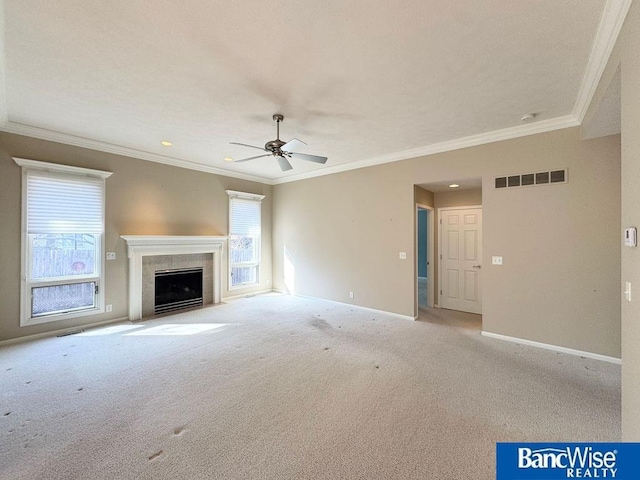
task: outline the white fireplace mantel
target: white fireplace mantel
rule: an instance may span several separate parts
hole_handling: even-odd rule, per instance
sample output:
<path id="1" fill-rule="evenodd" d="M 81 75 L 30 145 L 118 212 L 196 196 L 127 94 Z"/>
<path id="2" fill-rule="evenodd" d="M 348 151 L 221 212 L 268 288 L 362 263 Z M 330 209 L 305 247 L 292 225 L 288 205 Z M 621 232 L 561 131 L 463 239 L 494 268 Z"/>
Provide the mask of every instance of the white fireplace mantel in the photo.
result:
<path id="1" fill-rule="evenodd" d="M 228 237 L 222 236 L 168 236 L 146 235 L 125 235 L 120 237 L 126 241 L 129 261 L 129 320 L 133 321 L 142 319 L 142 256 L 169 255 L 198 254 L 213 253 L 213 304 L 221 302 L 221 288 L 222 278 L 221 257 L 223 253 L 223 246 Z"/>

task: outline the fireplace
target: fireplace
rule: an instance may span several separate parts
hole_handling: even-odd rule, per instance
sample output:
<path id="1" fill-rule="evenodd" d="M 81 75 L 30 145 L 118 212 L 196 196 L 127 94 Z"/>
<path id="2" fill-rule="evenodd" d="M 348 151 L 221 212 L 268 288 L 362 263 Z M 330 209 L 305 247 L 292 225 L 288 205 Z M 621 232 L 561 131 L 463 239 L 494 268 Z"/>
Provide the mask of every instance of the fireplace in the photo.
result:
<path id="1" fill-rule="evenodd" d="M 165 236 L 143 235 L 126 235 L 121 237 L 126 241 L 129 260 L 129 320 L 136 321 L 154 314 L 155 290 L 155 272 L 161 270 L 169 270 L 203 268 L 203 281 L 202 290 L 203 305 L 221 303 L 222 281 L 222 268 L 221 261 L 223 246 L 228 238 L 221 236 Z"/>
<path id="2" fill-rule="evenodd" d="M 154 313 L 157 314 L 203 305 L 203 268 L 191 268 L 193 269 L 161 270 L 155 272 L 155 302 Z"/>

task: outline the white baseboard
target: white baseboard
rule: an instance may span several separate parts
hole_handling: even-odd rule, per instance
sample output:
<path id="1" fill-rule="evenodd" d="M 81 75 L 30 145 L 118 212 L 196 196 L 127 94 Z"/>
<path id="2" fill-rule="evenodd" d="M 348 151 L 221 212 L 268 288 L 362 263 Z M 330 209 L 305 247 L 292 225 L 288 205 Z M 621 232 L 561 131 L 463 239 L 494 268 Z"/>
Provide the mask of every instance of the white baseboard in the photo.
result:
<path id="1" fill-rule="evenodd" d="M 357 305 L 343 302 L 305 295 L 297 294 L 291 294 L 294 296 L 327 302 L 359 309 L 361 310 L 368 311 L 373 313 L 386 315 L 406 320 L 415 321 L 418 317 L 404 315 L 392 312 L 385 311 Z"/>
<path id="2" fill-rule="evenodd" d="M 225 301 L 232 300 L 240 298 L 244 298 L 252 296 L 259 295 L 267 293 L 271 293 L 275 291 L 277 291 L 273 289 L 267 289 L 263 290 L 257 291 L 252 292 L 235 295 L 224 297 L 223 297 L 221 301 L 223 302 Z"/>
<path id="3" fill-rule="evenodd" d="M 23 336 L 12 339 L 4 340 L 0 341 L 0 346 L 3 346 L 28 341 L 61 335 L 66 333 L 88 329 L 110 324 L 129 321 L 128 317 L 121 317 L 115 319 L 98 322 L 61 329 L 35 334 Z"/>
<path id="4" fill-rule="evenodd" d="M 481 335 L 491 338 L 507 341 L 549 350 L 574 355 L 621 365 L 622 362 L 620 358 L 612 357 L 594 353 L 548 344 L 533 341 L 519 338 L 502 335 L 485 331 L 481 331 Z"/>

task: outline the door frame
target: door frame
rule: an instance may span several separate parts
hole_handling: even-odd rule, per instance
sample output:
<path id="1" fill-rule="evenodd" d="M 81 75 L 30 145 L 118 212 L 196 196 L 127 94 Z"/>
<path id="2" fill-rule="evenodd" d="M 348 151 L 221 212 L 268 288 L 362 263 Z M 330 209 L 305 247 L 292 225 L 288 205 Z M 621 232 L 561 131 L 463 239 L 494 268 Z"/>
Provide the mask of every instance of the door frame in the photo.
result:
<path id="1" fill-rule="evenodd" d="M 437 207 L 438 225 L 438 290 L 437 295 L 439 307 L 441 305 L 442 291 L 442 264 L 441 260 L 442 232 L 442 228 L 439 227 L 442 225 L 442 211 L 452 210 L 456 210 L 473 209 L 475 208 L 483 210 L 483 205 L 469 205 L 465 206 L 445 207 Z M 482 233 L 481 234 L 484 238 L 484 223 L 483 221 Z M 484 301 L 480 304 L 483 305 Z M 483 256 L 484 259 L 484 253 Z"/>
<path id="2" fill-rule="evenodd" d="M 418 288 L 418 269 L 417 265 L 418 251 L 418 211 L 422 209 L 427 211 L 427 260 L 428 264 L 427 269 L 427 303 L 428 307 L 435 307 L 434 298 L 436 297 L 434 287 L 434 261 L 435 243 L 434 230 L 435 226 L 434 217 L 435 211 L 434 207 L 418 203 L 416 203 L 414 217 L 414 230 L 415 234 L 414 243 L 414 257 L 416 260 L 414 263 L 414 290 L 415 294 L 414 315 L 417 319 L 419 313 Z"/>

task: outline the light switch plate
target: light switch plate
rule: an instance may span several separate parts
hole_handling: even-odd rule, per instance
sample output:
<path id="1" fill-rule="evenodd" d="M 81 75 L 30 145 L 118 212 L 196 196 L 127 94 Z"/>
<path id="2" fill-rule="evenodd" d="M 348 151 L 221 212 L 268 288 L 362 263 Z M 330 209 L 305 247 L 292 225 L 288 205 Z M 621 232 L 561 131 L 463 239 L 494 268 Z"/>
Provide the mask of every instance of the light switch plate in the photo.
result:
<path id="1" fill-rule="evenodd" d="M 503 257 L 501 256 L 493 256 L 492 259 L 492 264 L 495 265 L 503 265 Z"/>
<path id="2" fill-rule="evenodd" d="M 106 259 L 109 260 L 115 260 L 116 258 L 116 253 L 114 252 L 107 252 L 106 255 Z"/>

